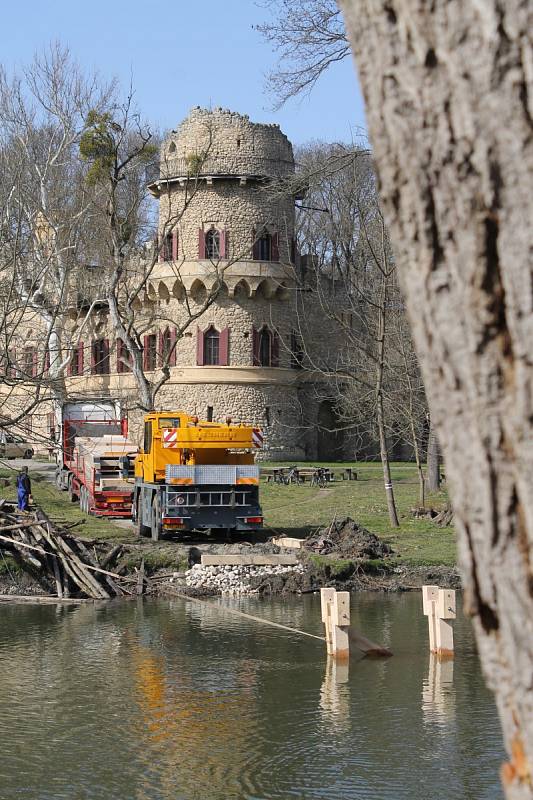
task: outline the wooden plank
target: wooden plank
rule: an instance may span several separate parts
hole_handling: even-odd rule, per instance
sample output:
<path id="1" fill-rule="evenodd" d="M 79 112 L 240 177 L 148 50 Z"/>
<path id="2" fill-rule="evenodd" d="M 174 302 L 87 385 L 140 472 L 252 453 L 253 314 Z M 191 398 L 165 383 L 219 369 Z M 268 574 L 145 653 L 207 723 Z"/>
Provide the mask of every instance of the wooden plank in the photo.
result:
<path id="1" fill-rule="evenodd" d="M 64 569 L 78 587 L 86 594 L 96 599 L 109 599 L 109 595 L 93 578 L 81 565 L 81 563 L 61 537 L 55 538 L 49 528 L 45 533 L 43 527 L 43 534 L 52 548 L 60 559 Z"/>
<path id="2" fill-rule="evenodd" d="M 284 565 L 291 566 L 299 563 L 297 556 L 292 554 L 228 554 L 222 555 L 202 554 L 201 559 L 202 566 L 271 566 Z"/>

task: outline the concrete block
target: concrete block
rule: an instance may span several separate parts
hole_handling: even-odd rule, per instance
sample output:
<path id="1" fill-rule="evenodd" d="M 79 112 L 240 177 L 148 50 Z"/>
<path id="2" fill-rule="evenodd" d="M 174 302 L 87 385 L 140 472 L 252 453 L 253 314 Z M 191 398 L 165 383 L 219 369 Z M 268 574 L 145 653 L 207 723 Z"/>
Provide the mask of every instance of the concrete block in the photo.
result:
<path id="1" fill-rule="evenodd" d="M 284 548 L 302 549 L 302 540 L 292 537 L 276 537 L 272 539 L 272 543 L 277 546 Z"/>
<path id="2" fill-rule="evenodd" d="M 298 559 L 295 555 L 287 554 L 226 554 L 222 555 L 210 554 L 204 554 L 200 557 L 202 566 L 277 566 L 281 565 L 286 566 L 291 566 L 299 563 Z"/>

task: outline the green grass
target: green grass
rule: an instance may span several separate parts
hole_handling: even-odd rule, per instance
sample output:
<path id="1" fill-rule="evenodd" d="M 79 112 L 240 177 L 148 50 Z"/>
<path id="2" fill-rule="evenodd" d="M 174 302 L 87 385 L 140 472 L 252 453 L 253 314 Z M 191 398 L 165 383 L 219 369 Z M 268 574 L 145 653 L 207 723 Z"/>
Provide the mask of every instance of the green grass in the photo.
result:
<path id="1" fill-rule="evenodd" d="M 326 489 L 320 490 L 307 484 L 286 486 L 263 482 L 261 488 L 261 500 L 267 525 L 286 535 L 303 536 L 309 529 L 330 524 L 335 514 L 339 517 L 349 516 L 390 544 L 399 558 L 394 559 L 395 563 L 406 563 L 412 565 L 427 565 L 442 564 L 450 566 L 456 564 L 456 550 L 455 533 L 452 527 L 440 529 L 427 519 L 414 519 L 409 510 L 418 505 L 418 483 L 415 465 L 407 463 L 393 463 L 391 467 L 395 496 L 400 522 L 400 529 L 392 528 L 389 521 L 380 463 L 364 462 L 340 465 L 324 464 L 339 469 L 352 465 L 358 472 L 358 481 L 339 481 L 328 484 Z M 427 495 L 426 506 L 441 508 L 447 501 L 446 491 Z"/>
<path id="2" fill-rule="evenodd" d="M 397 555 L 390 561 L 394 564 L 403 563 L 415 566 L 443 564 L 452 567 L 456 562 L 455 532 L 452 527 L 442 529 L 425 519 L 414 519 L 409 510 L 418 505 L 418 483 L 414 464 L 392 463 L 392 474 L 400 524 L 400 529 L 392 529 L 389 522 L 380 463 L 370 462 L 347 464 L 323 464 L 338 469 L 352 465 L 358 472 L 358 481 L 337 481 L 320 490 L 307 484 L 283 486 L 262 481 L 260 493 L 267 528 L 286 535 L 301 537 L 318 527 L 330 524 L 335 514 L 339 517 L 349 516 L 390 544 Z M 63 520 L 69 523 L 84 519 L 84 524 L 72 529 L 75 534 L 87 538 L 103 538 L 125 542 L 132 538 L 132 531 L 115 524 L 113 520 L 88 517 L 80 512 L 78 504 L 70 504 L 67 493 L 58 491 L 52 484 L 43 480 L 38 473 L 31 473 L 33 496 L 51 518 Z M 16 500 L 13 471 L 0 470 L 0 478 L 10 477 L 14 484 L 0 490 L 0 497 Z M 446 492 L 442 491 L 434 495 L 428 495 L 425 505 L 441 508 L 447 500 Z"/>

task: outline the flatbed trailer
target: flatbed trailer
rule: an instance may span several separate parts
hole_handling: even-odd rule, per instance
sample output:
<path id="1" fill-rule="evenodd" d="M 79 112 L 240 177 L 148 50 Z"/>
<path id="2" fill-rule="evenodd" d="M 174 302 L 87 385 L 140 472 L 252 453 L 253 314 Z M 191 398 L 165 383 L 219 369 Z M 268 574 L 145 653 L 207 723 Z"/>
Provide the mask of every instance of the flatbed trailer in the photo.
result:
<path id="1" fill-rule="evenodd" d="M 133 463 L 137 448 L 123 436 L 113 435 L 105 435 L 99 438 L 77 437 L 71 459 L 65 460 L 70 472 L 69 491 L 72 502 L 79 501 L 81 510 L 91 515 L 131 518 L 132 514 L 133 486 Z"/>
<path id="2" fill-rule="evenodd" d="M 137 449 L 127 438 L 127 423 L 120 416 L 120 409 L 117 402 L 109 399 L 101 400 L 89 399 L 65 404 L 56 411 L 59 449 L 57 459 L 56 484 L 59 489 L 68 491 L 72 502 L 78 502 L 85 513 L 102 516 L 131 518 L 133 493 L 134 461 Z"/>

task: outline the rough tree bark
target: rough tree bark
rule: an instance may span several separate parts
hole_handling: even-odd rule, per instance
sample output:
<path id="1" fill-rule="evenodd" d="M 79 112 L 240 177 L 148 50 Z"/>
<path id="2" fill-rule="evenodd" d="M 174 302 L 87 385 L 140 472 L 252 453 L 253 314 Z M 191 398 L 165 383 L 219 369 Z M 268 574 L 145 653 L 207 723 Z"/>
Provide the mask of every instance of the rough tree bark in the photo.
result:
<path id="1" fill-rule="evenodd" d="M 427 452 L 427 487 L 429 491 L 435 492 L 439 490 L 441 477 L 440 475 L 439 452 L 439 446 L 435 428 L 432 422 L 430 421 Z"/>
<path id="2" fill-rule="evenodd" d="M 497 699 L 509 760 L 502 768 L 502 778 L 508 799 L 532 797 L 533 735 L 533 335 L 531 255 L 533 248 L 533 198 L 531 177 L 533 172 L 533 57 L 530 33 L 533 28 L 533 7 L 525 0 L 433 0 L 340 0 L 366 100 L 369 127 L 381 186 L 381 197 L 392 236 L 414 336 L 428 392 L 430 408 L 444 456 L 458 533 L 467 609 L 473 617 L 484 670 Z"/>

